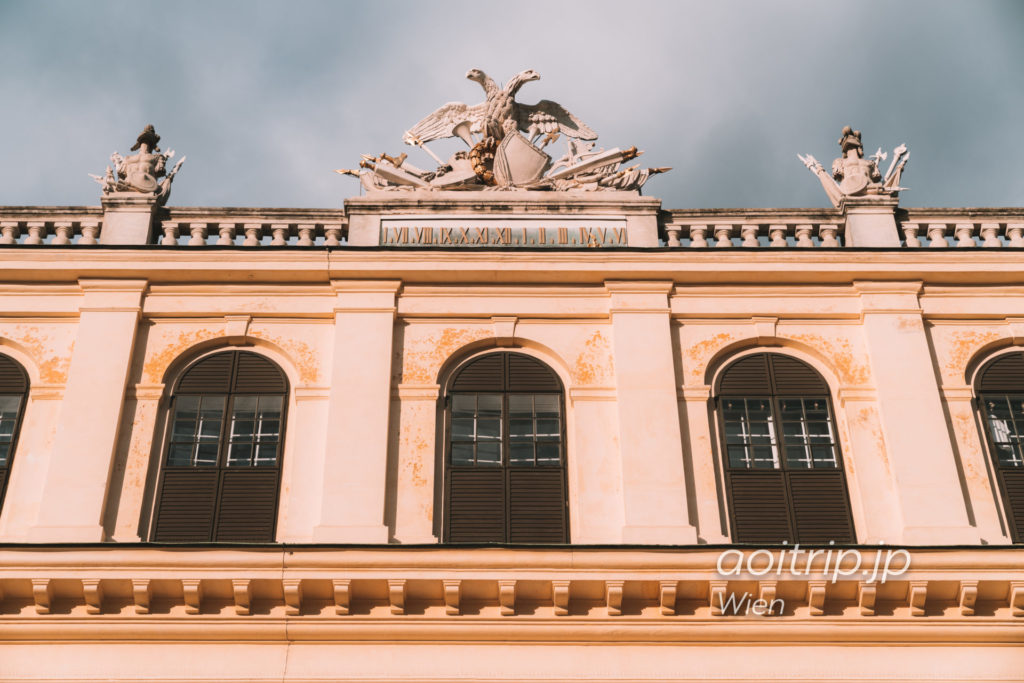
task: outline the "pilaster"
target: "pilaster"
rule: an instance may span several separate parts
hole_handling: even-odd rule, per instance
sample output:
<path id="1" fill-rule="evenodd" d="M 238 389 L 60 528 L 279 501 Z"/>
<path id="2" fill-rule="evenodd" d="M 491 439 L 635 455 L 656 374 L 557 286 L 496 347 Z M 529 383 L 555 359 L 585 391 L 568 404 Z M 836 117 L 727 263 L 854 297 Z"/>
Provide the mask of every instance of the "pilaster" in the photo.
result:
<path id="1" fill-rule="evenodd" d="M 610 296 L 617 400 L 618 404 L 624 507 L 623 543 L 688 544 L 696 542 L 696 529 L 689 523 L 686 486 L 670 325 L 669 293 L 674 285 L 670 282 L 606 281 L 605 286 Z"/>
<path id="2" fill-rule="evenodd" d="M 384 523 L 393 335 L 396 312 L 396 296 L 402 282 L 396 280 L 364 281 L 339 281 L 333 283 L 336 295 L 334 347 L 326 429 L 327 435 L 320 520 L 313 532 L 314 542 L 357 543 L 387 543 L 388 529 Z"/>
<path id="3" fill-rule="evenodd" d="M 45 542 L 98 542 L 104 540 L 103 520 L 107 493 L 125 398 L 127 382 L 146 280 L 81 279 L 79 284 L 83 292 L 79 321 L 58 426 L 40 499 L 39 515 L 30 535 L 31 540 Z"/>
<path id="4" fill-rule="evenodd" d="M 868 347 L 885 445 L 884 451 L 871 456 L 887 459 L 903 524 L 901 539 L 885 539 L 892 543 L 915 544 L 979 543 L 978 531 L 970 527 L 956 460 L 943 410 L 937 378 L 918 300 L 921 282 L 872 282 L 858 281 L 853 284 L 861 298 L 863 330 Z"/>

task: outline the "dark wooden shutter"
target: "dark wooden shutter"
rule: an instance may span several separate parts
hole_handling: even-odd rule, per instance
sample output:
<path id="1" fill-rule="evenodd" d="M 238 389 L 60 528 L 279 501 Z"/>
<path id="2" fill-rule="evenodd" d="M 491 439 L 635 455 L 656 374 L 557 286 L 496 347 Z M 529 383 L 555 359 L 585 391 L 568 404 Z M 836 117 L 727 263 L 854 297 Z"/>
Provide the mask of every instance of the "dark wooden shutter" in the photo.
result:
<path id="1" fill-rule="evenodd" d="M 164 470 L 154 531 L 154 540 L 162 542 L 210 542 L 216 513 L 219 473 L 216 467 L 204 468 L 177 468 Z"/>
<path id="2" fill-rule="evenodd" d="M 771 374 L 774 387 L 773 394 L 781 396 L 800 396 L 804 397 L 825 396 L 829 394 L 828 386 L 817 372 L 803 362 L 791 357 L 775 354 L 765 354 L 771 364 Z"/>
<path id="3" fill-rule="evenodd" d="M 504 354 L 491 354 L 479 358 L 469 363 L 459 371 L 452 385 L 452 391 L 461 392 L 499 392 L 505 389 L 505 375 Z"/>
<path id="4" fill-rule="evenodd" d="M 801 543 L 855 543 L 845 482 L 842 471 L 836 470 L 813 470 L 792 470 L 787 473 L 796 537 Z"/>
<path id="5" fill-rule="evenodd" d="M 27 393 L 29 386 L 27 374 L 21 365 L 6 355 L 0 355 L 0 394 L 23 394 Z"/>
<path id="6" fill-rule="evenodd" d="M 180 394 L 229 393 L 231 386 L 231 377 L 235 353 L 231 352 L 214 354 L 199 361 L 186 370 L 178 384 L 176 391 Z"/>
<path id="7" fill-rule="evenodd" d="M 453 469 L 449 474 L 448 509 L 448 541 L 455 543 L 478 542 L 502 542 L 506 536 L 506 496 L 505 469 L 497 467 L 491 468 L 478 467 L 471 469 Z"/>
<path id="8" fill-rule="evenodd" d="M 1007 516 L 1011 531 L 1011 537 L 1015 543 L 1024 543 L 1024 468 L 1002 468 L 1000 472 L 1001 486 L 1007 512 Z"/>
<path id="9" fill-rule="evenodd" d="M 779 543 L 783 541 L 794 542 L 794 535 L 791 528 L 790 509 L 783 472 L 778 470 L 735 470 L 728 473 L 729 494 L 733 519 L 733 541 L 741 543 Z"/>
<path id="10" fill-rule="evenodd" d="M 284 375 L 278 367 L 266 358 L 250 352 L 238 352 L 237 364 L 232 391 L 236 393 L 249 394 L 255 393 L 282 394 L 287 392 L 287 385 Z"/>
<path id="11" fill-rule="evenodd" d="M 548 367 L 531 357 L 520 354 L 510 353 L 506 354 L 508 361 L 508 391 L 513 392 L 558 392 L 562 390 L 561 383 L 556 374 Z"/>
<path id="12" fill-rule="evenodd" d="M 509 541 L 513 543 L 567 543 L 565 507 L 564 473 L 561 468 L 509 468 Z"/>
<path id="13" fill-rule="evenodd" d="M 741 359 L 729 366 L 720 379 L 719 390 L 720 395 L 725 395 L 746 397 L 755 396 L 765 396 L 771 394 L 771 385 L 766 354 L 760 354 Z"/>
<path id="14" fill-rule="evenodd" d="M 1014 352 L 999 357 L 985 366 L 979 374 L 978 384 L 977 388 L 979 392 L 995 392 L 1024 394 L 1024 353 Z"/>
<path id="15" fill-rule="evenodd" d="M 278 496 L 278 468 L 263 469 L 259 468 L 241 467 L 227 469 L 223 471 L 215 536 L 217 542 L 272 542 L 274 538 Z"/>

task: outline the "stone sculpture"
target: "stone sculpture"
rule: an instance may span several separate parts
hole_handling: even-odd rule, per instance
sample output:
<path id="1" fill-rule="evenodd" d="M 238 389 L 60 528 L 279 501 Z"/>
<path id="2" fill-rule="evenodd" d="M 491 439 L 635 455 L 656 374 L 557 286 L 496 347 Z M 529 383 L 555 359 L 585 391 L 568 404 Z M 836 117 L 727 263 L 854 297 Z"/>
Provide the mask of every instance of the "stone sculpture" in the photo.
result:
<path id="1" fill-rule="evenodd" d="M 167 162 L 176 154 L 172 149 L 163 154 L 157 145 L 160 139 L 153 125 L 147 125 L 130 151 L 138 151 L 138 153 L 124 158 L 116 151 L 109 157 L 114 167 L 108 166 L 103 176 L 88 174 L 102 186 L 105 195 L 117 192 L 152 194 L 159 205 L 164 205 L 169 197 L 173 179 L 184 162 L 186 157 L 181 158 L 168 173 L 166 169 Z"/>
<path id="2" fill-rule="evenodd" d="M 671 170 L 667 168 L 621 168 L 621 164 L 641 154 L 636 148 L 593 149 L 597 134 L 582 121 L 556 102 L 544 100 L 532 105 L 516 102 L 516 95 L 523 85 L 541 78 L 534 70 L 525 70 L 516 75 L 502 88 L 481 70 L 472 68 L 465 76 L 481 85 L 486 99 L 475 106 L 456 101 L 445 104 L 406 131 L 402 140 L 425 151 L 439 166 L 431 172 L 406 162 L 407 155 L 364 155 L 358 170 L 340 169 L 336 172 L 358 177 L 366 190 L 529 190 L 638 191 L 651 175 Z M 469 149 L 457 151 L 445 162 L 426 146 L 428 142 L 447 138 L 460 138 Z M 556 161 L 544 149 L 563 136 L 567 139 L 567 152 Z"/>
<path id="3" fill-rule="evenodd" d="M 845 197 L 895 197 L 902 188 L 899 184 L 903 169 L 909 159 L 909 152 L 903 143 L 892 152 L 892 161 L 885 175 L 880 172 L 878 164 L 889 156 L 880 149 L 865 160 L 860 132 L 846 125 L 838 142 L 842 155 L 833 162 L 831 176 L 812 155 L 797 155 L 807 168 L 817 175 L 834 206 L 838 207 Z"/>

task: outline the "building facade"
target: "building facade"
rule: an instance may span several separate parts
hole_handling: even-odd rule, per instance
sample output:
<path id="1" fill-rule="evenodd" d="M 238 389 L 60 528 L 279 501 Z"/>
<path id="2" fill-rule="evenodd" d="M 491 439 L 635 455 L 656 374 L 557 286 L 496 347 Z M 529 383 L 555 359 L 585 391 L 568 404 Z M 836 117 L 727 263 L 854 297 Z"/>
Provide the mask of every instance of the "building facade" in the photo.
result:
<path id="1" fill-rule="evenodd" d="M 329 681 L 1021 680 L 1024 671 L 1024 467 L 1019 433 L 1024 426 L 1024 209 L 916 209 L 897 206 L 898 177 L 872 194 L 836 176 L 836 209 L 670 210 L 634 189 L 521 188 L 505 192 L 413 186 L 378 159 L 362 179 L 369 191 L 333 210 L 165 207 L 170 181 L 145 189 L 130 183 L 131 167 L 161 161 L 141 156 L 105 188 L 101 207 L 0 207 L 0 492 L 0 679 L 9 680 Z M 514 184 L 528 165 L 509 151 L 508 183 Z M 843 159 L 866 164 L 853 143 L 844 131 Z M 154 140 L 139 153 L 160 156 Z"/>

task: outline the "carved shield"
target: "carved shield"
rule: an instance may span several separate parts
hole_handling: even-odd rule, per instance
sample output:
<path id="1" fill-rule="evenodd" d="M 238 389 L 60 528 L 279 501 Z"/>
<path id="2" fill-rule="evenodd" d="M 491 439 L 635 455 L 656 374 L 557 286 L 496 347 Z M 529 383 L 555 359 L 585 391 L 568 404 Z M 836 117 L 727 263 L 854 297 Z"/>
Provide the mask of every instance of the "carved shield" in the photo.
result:
<path id="1" fill-rule="evenodd" d="M 518 185 L 527 184 L 538 180 L 551 163 L 551 157 L 531 143 L 519 132 L 513 131 L 505 136 L 499 145 L 495 155 L 493 169 L 496 182 L 499 186 Z"/>

